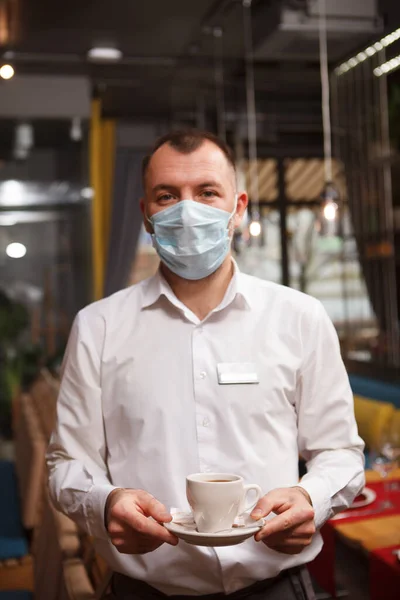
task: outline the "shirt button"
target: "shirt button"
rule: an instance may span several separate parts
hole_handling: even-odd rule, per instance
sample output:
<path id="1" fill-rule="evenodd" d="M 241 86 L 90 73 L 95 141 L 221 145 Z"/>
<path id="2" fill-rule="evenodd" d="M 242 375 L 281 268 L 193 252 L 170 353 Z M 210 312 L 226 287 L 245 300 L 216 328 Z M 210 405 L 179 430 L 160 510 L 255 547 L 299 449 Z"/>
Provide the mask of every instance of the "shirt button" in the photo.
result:
<path id="1" fill-rule="evenodd" d="M 199 375 L 201 379 L 204 379 L 206 377 L 206 373 L 205 371 L 201 371 Z"/>
<path id="2" fill-rule="evenodd" d="M 210 422 L 208 418 L 204 418 L 203 423 L 202 423 L 204 427 L 208 427 L 210 424 Z"/>

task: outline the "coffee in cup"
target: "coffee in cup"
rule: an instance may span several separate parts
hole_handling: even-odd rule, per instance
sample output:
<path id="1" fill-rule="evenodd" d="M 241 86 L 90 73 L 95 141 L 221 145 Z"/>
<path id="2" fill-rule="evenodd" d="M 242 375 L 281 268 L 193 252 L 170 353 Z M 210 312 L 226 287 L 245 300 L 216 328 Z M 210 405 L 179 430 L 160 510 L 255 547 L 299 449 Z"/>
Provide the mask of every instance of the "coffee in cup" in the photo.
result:
<path id="1" fill-rule="evenodd" d="M 191 507 L 198 532 L 213 533 L 231 528 L 236 518 L 242 514 L 254 508 L 262 494 L 261 488 L 255 484 L 244 484 L 243 478 L 237 475 L 224 473 L 199 473 L 190 475 L 186 479 L 186 488 L 188 501 Z M 250 504 L 246 505 L 247 494 L 253 490 L 256 496 Z"/>

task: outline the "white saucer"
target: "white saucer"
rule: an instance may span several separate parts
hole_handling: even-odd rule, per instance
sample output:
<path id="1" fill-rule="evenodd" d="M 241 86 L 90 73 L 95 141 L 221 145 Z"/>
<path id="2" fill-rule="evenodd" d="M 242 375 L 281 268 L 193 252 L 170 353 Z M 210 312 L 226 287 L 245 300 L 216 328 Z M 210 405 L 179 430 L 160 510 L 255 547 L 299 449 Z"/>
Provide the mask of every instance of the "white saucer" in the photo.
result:
<path id="1" fill-rule="evenodd" d="M 261 529 L 264 524 L 264 519 L 255 521 L 246 515 L 240 519 L 239 524 L 234 526 L 228 530 L 215 533 L 201 533 L 197 531 L 191 513 L 186 513 L 178 512 L 173 515 L 173 522 L 163 524 L 168 530 L 179 538 L 188 543 L 193 545 L 213 547 L 228 546 L 239 544 L 254 535 Z"/>
<path id="2" fill-rule="evenodd" d="M 365 486 L 360 495 L 364 497 L 363 498 L 359 500 L 353 502 L 350 508 L 352 509 L 355 508 L 361 508 L 367 506 L 373 502 L 376 498 L 376 493 L 373 489 L 366 487 Z M 349 515 L 350 517 L 350 512 Z"/>

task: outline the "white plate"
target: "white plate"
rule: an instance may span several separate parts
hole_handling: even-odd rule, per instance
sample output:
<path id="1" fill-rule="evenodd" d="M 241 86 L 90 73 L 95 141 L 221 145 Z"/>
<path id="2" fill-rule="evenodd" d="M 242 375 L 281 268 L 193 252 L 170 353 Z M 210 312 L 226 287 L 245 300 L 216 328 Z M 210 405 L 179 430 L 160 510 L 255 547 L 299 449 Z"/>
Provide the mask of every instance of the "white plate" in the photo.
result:
<path id="1" fill-rule="evenodd" d="M 353 502 L 350 508 L 352 509 L 355 508 L 361 508 L 367 506 L 373 502 L 376 498 L 376 493 L 373 489 L 366 487 L 365 486 L 360 495 L 364 498 Z M 350 512 L 349 515 L 350 517 Z"/>
<path id="2" fill-rule="evenodd" d="M 244 518 L 242 526 L 234 527 L 225 531 L 214 533 L 201 533 L 197 531 L 193 522 L 187 514 L 177 513 L 174 517 L 173 522 L 163 524 L 169 531 L 184 541 L 192 545 L 214 547 L 229 546 L 239 544 L 257 533 L 261 529 L 264 524 L 264 518 L 254 522 L 250 517 Z M 177 521 L 181 520 L 182 522 L 175 522 L 175 518 Z"/>

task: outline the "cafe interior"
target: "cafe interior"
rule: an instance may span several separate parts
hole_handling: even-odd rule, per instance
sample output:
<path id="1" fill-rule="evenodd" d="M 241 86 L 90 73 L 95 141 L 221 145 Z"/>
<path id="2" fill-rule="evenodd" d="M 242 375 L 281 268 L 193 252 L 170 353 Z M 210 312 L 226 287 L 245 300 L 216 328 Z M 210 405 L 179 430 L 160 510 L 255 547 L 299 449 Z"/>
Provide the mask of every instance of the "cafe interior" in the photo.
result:
<path id="1" fill-rule="evenodd" d="M 355 413 L 360 435 L 365 441 L 366 488 L 349 509 L 323 525 L 324 549 L 309 567 L 318 599 L 344 597 L 354 600 L 392 600 L 400 598 L 400 5 L 398 0 L 169 0 L 132 1 L 80 0 L 58 3 L 47 0 L 0 0 L 0 600 L 87 600 L 106 596 L 110 580 L 109 569 L 93 547 L 93 540 L 50 504 L 44 455 L 54 425 L 62 359 L 74 315 L 86 305 L 151 276 L 158 269 L 159 260 L 144 229 L 138 200 L 141 196 L 141 162 L 156 138 L 174 128 L 193 127 L 211 131 L 227 142 L 234 151 L 239 187 L 249 192 L 249 208 L 233 239 L 233 254 L 241 271 L 308 293 L 322 302 L 337 330 L 354 397 Z"/>

